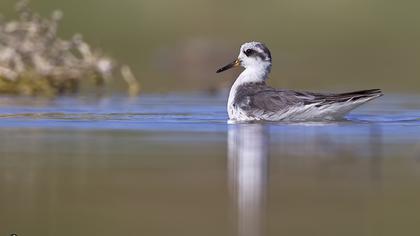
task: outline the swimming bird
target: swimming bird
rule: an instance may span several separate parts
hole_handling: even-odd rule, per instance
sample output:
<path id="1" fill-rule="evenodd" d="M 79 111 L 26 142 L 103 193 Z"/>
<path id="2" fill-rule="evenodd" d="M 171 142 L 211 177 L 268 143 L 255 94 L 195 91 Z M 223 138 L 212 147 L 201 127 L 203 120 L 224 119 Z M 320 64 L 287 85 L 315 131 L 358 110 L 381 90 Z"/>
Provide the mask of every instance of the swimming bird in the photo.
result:
<path id="1" fill-rule="evenodd" d="M 258 120 L 273 121 L 316 121 L 341 120 L 349 112 L 359 106 L 373 99 L 383 95 L 380 89 L 373 89 L 342 93 L 319 93 L 278 89 L 272 88 L 265 83 L 271 71 L 272 63 L 272 57 L 269 49 L 262 42 L 248 42 L 241 46 L 238 58 L 233 62 L 217 70 L 217 74 L 234 67 L 241 66 L 245 69 L 238 77 L 232 86 L 230 90 L 227 106 L 228 115 L 230 120 L 239 121 L 254 121 Z"/>

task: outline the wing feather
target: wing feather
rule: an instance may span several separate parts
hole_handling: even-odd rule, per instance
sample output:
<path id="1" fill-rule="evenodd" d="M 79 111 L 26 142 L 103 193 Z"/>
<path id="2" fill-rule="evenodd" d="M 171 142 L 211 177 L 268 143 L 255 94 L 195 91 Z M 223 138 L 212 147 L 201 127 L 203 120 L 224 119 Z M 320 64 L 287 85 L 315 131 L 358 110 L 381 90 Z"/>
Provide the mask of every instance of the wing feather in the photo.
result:
<path id="1" fill-rule="evenodd" d="M 263 114 L 271 114 L 275 113 L 278 114 L 285 113 L 291 109 L 298 107 L 302 107 L 306 105 L 312 105 L 316 107 L 326 106 L 337 103 L 354 102 L 360 99 L 369 100 L 382 95 L 381 90 L 377 89 L 365 90 L 339 94 L 325 93 L 302 92 L 289 90 L 279 90 L 269 87 L 263 82 L 259 83 L 249 83 L 241 86 L 238 90 L 234 103 L 235 106 L 239 106 L 242 110 L 246 112 L 251 116 L 257 116 Z"/>

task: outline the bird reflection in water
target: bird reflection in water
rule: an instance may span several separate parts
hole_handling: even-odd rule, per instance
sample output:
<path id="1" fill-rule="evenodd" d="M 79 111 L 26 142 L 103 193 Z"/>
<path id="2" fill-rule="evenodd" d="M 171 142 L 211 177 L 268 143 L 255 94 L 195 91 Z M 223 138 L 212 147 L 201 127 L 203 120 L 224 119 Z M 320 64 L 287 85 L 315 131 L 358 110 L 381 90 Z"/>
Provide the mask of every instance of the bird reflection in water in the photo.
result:
<path id="1" fill-rule="evenodd" d="M 268 127 L 262 124 L 235 124 L 228 127 L 228 162 L 229 184 L 231 195 L 235 207 L 238 231 L 238 236 L 254 236 L 263 235 L 264 228 L 265 208 L 266 188 L 268 177 L 268 158 L 269 136 Z"/>

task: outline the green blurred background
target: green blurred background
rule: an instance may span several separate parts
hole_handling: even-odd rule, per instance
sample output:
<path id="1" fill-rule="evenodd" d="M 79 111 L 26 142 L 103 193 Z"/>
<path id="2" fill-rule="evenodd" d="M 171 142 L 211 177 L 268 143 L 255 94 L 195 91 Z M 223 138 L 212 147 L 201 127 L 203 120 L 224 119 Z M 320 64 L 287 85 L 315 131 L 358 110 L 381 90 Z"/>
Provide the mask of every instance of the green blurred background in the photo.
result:
<path id="1" fill-rule="evenodd" d="M 186 91 L 216 89 L 228 86 L 239 70 L 216 75 L 215 70 L 220 66 L 233 60 L 241 43 L 252 40 L 265 42 L 272 51 L 274 65 L 270 83 L 276 86 L 304 90 L 335 91 L 370 88 L 382 88 L 386 92 L 415 93 L 420 91 L 420 2 L 407 0 L 402 1 L 380 0 L 268 0 L 264 1 L 180 0 L 161 1 L 141 0 L 32 0 L 30 5 L 44 16 L 49 16 L 54 9 L 61 9 L 64 13 L 60 33 L 63 38 L 68 38 L 77 33 L 81 33 L 89 44 L 102 50 L 122 63 L 131 65 L 142 85 L 144 92 L 156 92 Z M 8 19 L 14 17 L 15 0 L 0 0 L 0 12 Z"/>

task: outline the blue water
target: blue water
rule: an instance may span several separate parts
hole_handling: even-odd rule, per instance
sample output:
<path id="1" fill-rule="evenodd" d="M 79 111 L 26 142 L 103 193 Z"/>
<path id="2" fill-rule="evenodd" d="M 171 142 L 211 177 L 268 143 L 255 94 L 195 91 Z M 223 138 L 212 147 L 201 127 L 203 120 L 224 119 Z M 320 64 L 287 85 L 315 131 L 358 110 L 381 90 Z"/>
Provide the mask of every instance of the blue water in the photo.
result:
<path id="1" fill-rule="evenodd" d="M 225 105 L 226 101 L 225 96 L 211 96 L 199 95 L 145 95 L 134 98 L 119 96 L 102 98 L 86 97 L 67 97 L 49 100 L 41 98 L 28 98 L 4 97 L 0 98 L 0 109 L 1 127 L 55 128 L 104 129 L 117 129 L 167 131 L 209 131 L 222 132 L 226 130 L 227 116 Z M 292 124 L 297 126 L 338 125 L 354 125 L 373 124 L 393 126 L 398 125 L 416 128 L 420 122 L 420 97 L 410 96 L 387 95 L 369 103 L 354 111 L 347 116 L 348 122 L 330 123 L 302 123 Z M 291 124 L 279 123 L 270 123 L 274 127 L 278 127 Z"/>
<path id="2" fill-rule="evenodd" d="M 36 98 L 24 98 L 6 97 L 0 98 L 0 128 L 6 128 L 96 130 L 114 130 L 162 132 L 227 132 L 228 127 L 227 120 L 228 119 L 225 106 L 226 100 L 225 96 L 212 96 L 196 94 L 194 95 L 145 95 L 134 98 L 119 96 L 102 98 L 84 97 L 68 97 L 51 100 Z M 318 122 L 292 123 L 268 123 L 270 130 L 273 134 L 280 133 L 288 133 L 292 140 L 308 133 L 320 131 L 331 135 L 348 136 L 365 136 L 373 127 L 380 130 L 386 140 L 391 139 L 396 142 L 416 142 L 420 135 L 420 97 L 412 96 L 386 95 L 359 108 L 347 116 L 347 121 L 322 123 Z"/>

